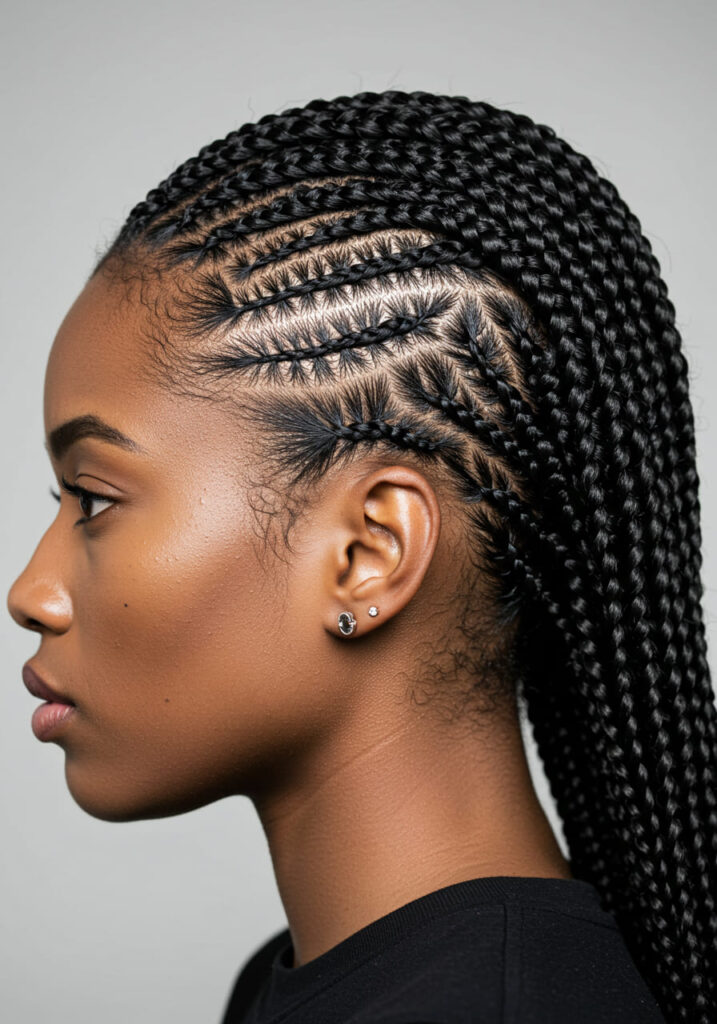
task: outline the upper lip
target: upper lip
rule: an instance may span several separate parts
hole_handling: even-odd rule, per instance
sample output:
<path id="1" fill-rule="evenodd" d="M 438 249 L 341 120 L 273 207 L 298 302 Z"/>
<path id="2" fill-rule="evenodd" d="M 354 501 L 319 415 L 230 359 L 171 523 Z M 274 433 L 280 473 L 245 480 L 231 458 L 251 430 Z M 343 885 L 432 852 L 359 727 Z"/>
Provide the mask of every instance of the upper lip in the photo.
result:
<path id="1" fill-rule="evenodd" d="M 75 703 L 70 699 L 51 688 L 37 673 L 27 662 L 22 669 L 22 675 L 23 681 L 26 687 L 31 694 L 41 699 L 46 701 L 63 703 L 71 705 Z"/>

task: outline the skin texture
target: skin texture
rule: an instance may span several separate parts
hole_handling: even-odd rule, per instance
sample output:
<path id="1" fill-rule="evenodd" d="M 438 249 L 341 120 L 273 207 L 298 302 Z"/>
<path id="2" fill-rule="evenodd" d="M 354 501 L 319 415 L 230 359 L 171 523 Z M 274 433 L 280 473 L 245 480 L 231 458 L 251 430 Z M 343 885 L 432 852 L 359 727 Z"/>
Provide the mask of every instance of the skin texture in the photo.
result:
<path id="1" fill-rule="evenodd" d="M 447 630 L 460 530 L 436 479 L 400 459 L 357 459 L 328 478 L 292 536 L 291 551 L 263 545 L 248 487 L 252 469 L 251 425 L 241 426 L 225 404 L 163 388 L 148 371 L 146 305 L 119 300 L 117 289 L 100 273 L 88 282 L 59 328 L 46 369 L 44 411 L 46 434 L 73 417 L 95 414 L 134 440 L 135 452 L 91 436 L 79 439 L 53 465 L 54 473 L 114 500 L 80 508 L 77 497 L 63 492 L 57 515 L 8 595 L 8 607 L 17 623 L 40 634 L 39 650 L 30 663 L 49 684 L 76 703 L 76 712 L 54 739 L 64 748 L 67 786 L 79 806 L 98 818 L 117 821 L 175 815 L 235 793 L 251 798 L 264 828 L 299 964 L 312 959 L 373 920 L 439 887 L 473 877 L 506 874 L 570 878 L 569 870 L 533 789 L 514 706 L 509 702 L 486 718 L 480 729 L 440 718 L 431 705 L 408 699 L 411 684 L 426 670 L 419 653 Z M 336 616 L 350 609 L 359 623 L 353 637 L 341 637 Z M 74 525 L 88 511 L 94 518 L 86 525 Z"/>

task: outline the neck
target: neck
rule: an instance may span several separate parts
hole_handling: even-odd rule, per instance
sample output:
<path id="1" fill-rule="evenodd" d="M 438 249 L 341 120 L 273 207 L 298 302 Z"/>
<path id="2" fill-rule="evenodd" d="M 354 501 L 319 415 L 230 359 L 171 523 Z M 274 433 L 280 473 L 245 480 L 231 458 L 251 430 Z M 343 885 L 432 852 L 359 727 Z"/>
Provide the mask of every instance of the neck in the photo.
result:
<path id="1" fill-rule="evenodd" d="M 416 898 L 461 880 L 492 875 L 514 875 L 568 878 L 572 876 L 533 787 L 515 707 L 503 712 L 493 712 L 477 733 L 459 732 L 456 724 L 436 723 L 414 712 L 375 732 L 369 719 L 331 737 L 330 748 L 315 752 L 294 774 L 290 785 L 254 801 L 267 837 L 277 883 L 293 942 L 296 966 L 314 959 L 359 929 Z"/>

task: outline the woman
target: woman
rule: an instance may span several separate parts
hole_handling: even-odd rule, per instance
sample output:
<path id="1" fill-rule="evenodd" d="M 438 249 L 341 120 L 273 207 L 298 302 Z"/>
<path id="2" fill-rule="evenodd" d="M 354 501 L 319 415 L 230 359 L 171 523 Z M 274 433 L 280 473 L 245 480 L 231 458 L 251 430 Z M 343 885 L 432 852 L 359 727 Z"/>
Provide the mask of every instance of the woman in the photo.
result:
<path id="1" fill-rule="evenodd" d="M 64 746 L 68 789 L 87 813 L 114 822 L 178 814 L 235 793 L 251 798 L 265 831 L 288 924 L 243 966 L 227 1004 L 223 1024 L 458 1021 L 715 1021 L 716 942 L 715 713 L 703 628 L 698 481 L 686 363 L 660 269 L 636 218 L 586 158 L 529 118 L 461 97 L 389 91 L 320 101 L 248 124 L 200 150 L 134 208 L 66 317 L 52 346 L 44 388 L 48 449 L 61 488 L 59 512 L 8 598 L 16 622 L 41 634 L 40 650 L 23 671 L 31 692 L 58 699 L 35 712 L 35 734 Z M 520 731 L 522 707 L 530 718 L 570 849 L 565 860 L 532 787 Z"/>

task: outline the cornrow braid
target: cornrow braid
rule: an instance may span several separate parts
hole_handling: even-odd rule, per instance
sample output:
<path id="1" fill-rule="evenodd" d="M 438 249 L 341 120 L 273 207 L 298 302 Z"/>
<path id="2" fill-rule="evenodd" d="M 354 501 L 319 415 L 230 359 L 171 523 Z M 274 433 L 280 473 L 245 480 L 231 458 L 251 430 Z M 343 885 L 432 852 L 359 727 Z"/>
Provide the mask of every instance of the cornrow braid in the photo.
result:
<path id="1" fill-rule="evenodd" d="M 247 123 L 226 137 L 203 147 L 196 156 L 186 161 L 132 210 L 118 238 L 123 244 L 139 233 L 160 214 L 200 191 L 202 186 L 221 177 L 225 171 L 233 171 L 238 163 L 275 151 L 300 139 L 320 141 L 350 136 L 355 131 L 386 137 L 380 129 L 381 114 L 387 114 L 388 129 L 407 132 L 431 110 L 438 114 L 443 112 L 450 118 L 464 105 L 468 110 L 473 106 L 469 100 L 437 97 L 425 92 L 407 95 L 398 91 L 381 94 L 371 93 L 340 97 L 332 101 L 314 101 L 301 108 L 294 108 L 279 115 L 266 115 L 254 123 Z M 486 126 L 494 116 L 500 122 L 503 112 L 483 104 Z M 403 124 L 397 126 L 393 114 L 396 101 L 404 106 Z M 434 130 L 440 130 L 440 123 L 436 122 Z"/>
<path id="2" fill-rule="evenodd" d="M 371 358 L 376 361 L 393 358 L 395 351 L 402 352 L 415 337 L 438 337 L 433 321 L 443 315 L 453 304 L 452 296 L 440 295 L 428 304 L 417 302 L 397 306 L 390 317 L 381 320 L 381 308 L 370 303 L 366 315 L 356 310 L 357 328 L 352 330 L 345 318 L 329 314 L 326 323 L 317 324 L 316 340 L 307 326 L 296 331 L 286 328 L 282 334 L 269 333 L 235 346 L 230 346 L 217 352 L 195 353 L 193 363 L 197 373 L 223 375 L 232 371 L 254 370 L 249 379 L 256 383 L 264 374 L 269 381 L 276 382 L 282 379 L 280 365 L 287 362 L 291 365 L 290 380 L 305 382 L 308 378 L 303 365 L 309 364 L 316 382 L 327 381 L 365 360 L 361 349 L 369 349 Z M 328 365 L 328 358 L 335 355 L 339 357 L 336 372 Z"/>
<path id="3" fill-rule="evenodd" d="M 231 245 L 241 238 L 263 229 L 280 226 L 325 210 L 344 211 L 372 202 L 373 230 L 379 230 L 383 227 L 436 227 L 435 205 L 440 205 L 444 231 L 449 229 L 449 217 L 455 218 L 457 235 L 462 239 L 467 232 L 478 233 L 499 230 L 495 221 L 480 215 L 470 216 L 473 211 L 469 199 L 461 202 L 455 196 L 439 190 L 427 190 L 423 194 L 415 188 L 394 191 L 386 223 L 379 222 L 383 207 L 384 189 L 374 184 L 354 181 L 350 184 L 337 185 L 332 188 L 298 187 L 244 213 L 235 220 L 220 223 L 199 240 L 177 241 L 167 249 L 168 261 L 178 262 L 195 255 L 195 266 L 210 256 L 222 259 Z M 179 237 L 180 231 L 171 231 L 163 222 L 154 229 L 153 241 L 161 242 L 166 233 L 171 238 Z M 404 206 L 396 205 L 403 198 Z"/>
<path id="4" fill-rule="evenodd" d="M 492 638 L 514 646 L 515 690 L 524 701 L 564 830 L 574 877 L 591 881 L 619 925 L 631 954 L 670 1023 L 711 1024 L 717 1017 L 717 916 L 714 899 L 717 870 L 717 721 L 703 625 L 699 485 L 687 363 L 659 265 L 636 217 L 586 157 L 531 118 L 462 97 L 388 91 L 320 100 L 245 125 L 200 150 L 136 205 L 96 269 L 151 264 L 180 283 L 167 311 L 188 339 L 184 368 L 198 378 L 242 378 L 242 409 L 260 425 L 265 456 L 291 487 L 314 486 L 330 468 L 360 452 L 393 450 L 442 467 L 462 502 L 481 572 L 496 592 Z"/>
<path id="5" fill-rule="evenodd" d="M 220 274 L 206 279 L 207 299 L 201 298 L 186 306 L 193 309 L 196 319 L 194 328 L 207 329 L 222 325 L 233 327 L 241 316 L 253 312 L 260 312 L 269 306 L 281 304 L 286 307 L 292 299 L 303 300 L 305 304 L 315 306 L 315 295 L 321 291 L 338 289 L 390 274 L 410 274 L 415 270 L 444 265 L 452 266 L 475 261 L 473 256 L 457 251 L 456 243 L 438 242 L 427 246 L 404 248 L 351 264 L 337 263 L 330 272 L 319 277 L 311 277 L 292 284 L 288 276 L 278 280 L 260 294 L 253 297 L 243 291 L 230 291 Z M 221 296 L 221 305 L 216 301 Z"/>

